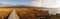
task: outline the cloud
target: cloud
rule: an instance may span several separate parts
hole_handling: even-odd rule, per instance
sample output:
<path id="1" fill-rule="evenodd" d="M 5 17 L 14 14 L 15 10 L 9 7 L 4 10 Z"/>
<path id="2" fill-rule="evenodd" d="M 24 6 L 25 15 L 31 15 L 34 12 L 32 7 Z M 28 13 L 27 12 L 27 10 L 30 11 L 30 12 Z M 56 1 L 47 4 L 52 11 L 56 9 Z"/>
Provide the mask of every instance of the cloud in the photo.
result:
<path id="1" fill-rule="evenodd" d="M 33 1 L 29 4 L 28 5 L 40 7 L 52 8 L 58 8 L 59 7 L 60 9 L 60 2 L 57 2 L 60 0 L 55 1 L 57 0 L 35 0 Z"/>
<path id="2" fill-rule="evenodd" d="M 8 4 L 4 2 L 0 2 L 0 6 L 3 6 Z"/>
<path id="3" fill-rule="evenodd" d="M 5 2 L 0 2 L 0 7 L 3 7 L 12 6 L 12 4 L 9 4 Z"/>

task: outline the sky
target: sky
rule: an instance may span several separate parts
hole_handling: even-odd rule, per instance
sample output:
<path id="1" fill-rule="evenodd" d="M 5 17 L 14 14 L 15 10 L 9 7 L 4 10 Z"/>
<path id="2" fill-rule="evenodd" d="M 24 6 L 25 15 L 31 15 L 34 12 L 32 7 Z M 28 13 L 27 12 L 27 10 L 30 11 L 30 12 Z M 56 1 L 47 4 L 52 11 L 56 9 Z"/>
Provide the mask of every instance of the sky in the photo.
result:
<path id="1" fill-rule="evenodd" d="M 0 0 L 0 4 L 7 4 L 18 5 L 27 5 L 25 4 L 29 5 L 41 7 L 46 7 L 51 8 L 49 7 L 54 8 L 55 8 L 59 7 L 60 9 L 60 0 Z"/>
<path id="2" fill-rule="evenodd" d="M 33 0 L 0 0 L 0 3 L 7 4 L 26 4 L 31 2 Z"/>

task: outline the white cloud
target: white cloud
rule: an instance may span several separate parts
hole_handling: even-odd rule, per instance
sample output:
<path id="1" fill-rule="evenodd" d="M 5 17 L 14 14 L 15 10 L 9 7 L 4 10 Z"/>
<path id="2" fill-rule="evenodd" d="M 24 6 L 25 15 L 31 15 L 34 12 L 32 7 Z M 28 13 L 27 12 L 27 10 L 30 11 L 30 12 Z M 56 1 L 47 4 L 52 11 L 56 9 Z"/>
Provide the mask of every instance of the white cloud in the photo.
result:
<path id="1" fill-rule="evenodd" d="M 34 0 L 36 1 L 32 1 L 29 5 L 33 6 L 42 7 L 53 8 L 60 8 L 60 1 L 58 0 Z"/>
<path id="2" fill-rule="evenodd" d="M 0 2 L 0 7 L 3 7 L 12 6 L 12 4 L 9 4 L 5 2 Z"/>

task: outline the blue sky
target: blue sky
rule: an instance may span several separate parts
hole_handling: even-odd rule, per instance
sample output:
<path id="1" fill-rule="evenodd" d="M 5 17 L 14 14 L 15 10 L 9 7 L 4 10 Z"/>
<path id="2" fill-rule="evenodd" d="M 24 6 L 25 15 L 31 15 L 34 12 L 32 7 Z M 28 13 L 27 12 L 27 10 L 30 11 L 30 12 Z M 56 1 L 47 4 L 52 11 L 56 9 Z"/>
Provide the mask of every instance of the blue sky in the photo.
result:
<path id="1" fill-rule="evenodd" d="M 0 0 L 0 3 L 4 3 L 11 4 L 26 4 L 32 2 L 32 0 Z"/>

